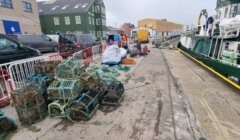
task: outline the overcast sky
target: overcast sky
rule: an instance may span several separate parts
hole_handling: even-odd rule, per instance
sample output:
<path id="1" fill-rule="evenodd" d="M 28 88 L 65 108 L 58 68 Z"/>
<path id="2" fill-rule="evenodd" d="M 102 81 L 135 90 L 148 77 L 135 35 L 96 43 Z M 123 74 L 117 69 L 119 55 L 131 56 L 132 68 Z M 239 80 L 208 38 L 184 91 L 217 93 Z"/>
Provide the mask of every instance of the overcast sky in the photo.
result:
<path id="1" fill-rule="evenodd" d="M 216 6 L 216 1 L 218 0 L 104 0 L 106 8 L 107 20 L 107 25 L 110 26 L 115 26 L 119 27 L 121 25 L 126 22 L 130 22 L 135 24 L 136 25 L 137 25 L 137 21 L 148 17 L 149 18 L 166 19 L 169 21 L 171 21 L 186 25 L 187 24 L 192 24 L 196 25 L 197 23 L 198 16 L 200 12 L 201 9 L 207 9 L 210 16 L 211 15 L 212 15 Z"/>

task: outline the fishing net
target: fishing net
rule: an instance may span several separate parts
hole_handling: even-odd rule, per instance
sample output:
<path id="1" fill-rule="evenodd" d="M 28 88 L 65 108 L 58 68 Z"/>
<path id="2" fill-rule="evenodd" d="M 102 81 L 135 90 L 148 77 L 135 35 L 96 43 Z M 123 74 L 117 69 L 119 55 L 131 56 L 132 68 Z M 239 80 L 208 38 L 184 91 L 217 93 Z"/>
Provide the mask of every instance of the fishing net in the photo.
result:
<path id="1" fill-rule="evenodd" d="M 99 102 L 98 93 L 92 90 L 90 90 L 85 93 L 81 94 L 81 96 L 75 101 L 74 101 L 67 106 L 67 109 L 66 114 L 69 120 L 74 121 L 72 122 L 86 121 L 90 119 L 93 115 L 94 113 L 97 109 L 99 105 Z"/>
<path id="2" fill-rule="evenodd" d="M 107 86 L 105 90 L 100 94 L 100 103 L 103 105 L 112 105 L 114 106 L 119 105 L 122 100 L 124 96 L 124 88 L 123 84 L 119 81 L 115 81 L 113 82 Z"/>
<path id="3" fill-rule="evenodd" d="M 84 85 L 82 81 L 80 80 L 63 80 L 65 81 L 58 80 L 54 80 L 52 84 L 49 86 L 47 90 L 48 94 L 48 99 L 53 100 L 72 100 L 76 99 L 83 90 L 84 89 Z"/>
<path id="4" fill-rule="evenodd" d="M 37 86 L 32 85 L 28 85 L 18 90 L 13 91 L 11 94 L 13 103 L 14 103 L 20 122 L 24 125 L 28 125 L 36 123 L 41 121 L 46 118 L 47 114 L 47 111 L 44 99 L 41 92 Z"/>
<path id="5" fill-rule="evenodd" d="M 56 69 L 56 77 L 60 79 L 73 79 L 78 77 L 82 75 L 85 71 L 82 67 L 81 69 L 81 63 L 76 59 L 72 58 L 68 58 L 66 61 L 60 64 L 59 65 Z"/>
<path id="6" fill-rule="evenodd" d="M 64 118 L 66 117 L 65 112 L 67 104 L 66 102 L 60 101 L 56 101 L 48 105 L 49 116 L 55 118 Z"/>
<path id="7" fill-rule="evenodd" d="M 34 65 L 34 74 L 37 75 L 43 75 L 54 76 L 56 67 L 60 64 L 60 61 L 43 61 L 45 62 L 40 62 Z"/>
<path id="8" fill-rule="evenodd" d="M 9 117 L 5 116 L 0 110 L 0 139 L 2 140 L 10 133 L 16 130 L 17 128 L 17 126 L 14 120 Z"/>

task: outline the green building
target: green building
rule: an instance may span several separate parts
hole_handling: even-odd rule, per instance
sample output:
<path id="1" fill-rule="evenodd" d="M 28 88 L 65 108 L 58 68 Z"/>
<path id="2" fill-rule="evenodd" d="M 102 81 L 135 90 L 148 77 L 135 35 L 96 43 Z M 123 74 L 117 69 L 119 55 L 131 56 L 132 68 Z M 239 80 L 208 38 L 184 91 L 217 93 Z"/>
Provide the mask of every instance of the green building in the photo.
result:
<path id="1" fill-rule="evenodd" d="M 105 38 L 106 36 L 106 17 L 105 6 L 103 0 L 52 0 L 48 1 L 38 2 L 39 13 L 40 15 L 40 20 L 43 33 L 47 34 L 66 33 L 71 33 L 84 34 L 88 33 L 93 34 L 100 38 Z"/>

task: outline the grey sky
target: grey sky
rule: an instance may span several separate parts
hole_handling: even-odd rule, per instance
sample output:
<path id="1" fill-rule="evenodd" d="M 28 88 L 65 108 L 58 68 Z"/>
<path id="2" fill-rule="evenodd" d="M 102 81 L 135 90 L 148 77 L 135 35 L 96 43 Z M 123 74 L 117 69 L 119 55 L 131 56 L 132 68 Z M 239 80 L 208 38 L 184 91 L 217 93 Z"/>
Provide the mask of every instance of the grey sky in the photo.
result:
<path id="1" fill-rule="evenodd" d="M 167 20 L 183 24 L 196 24 L 201 9 L 207 9 L 210 16 L 211 15 L 212 15 L 216 6 L 216 1 L 218 0 L 104 0 L 106 7 L 107 21 L 107 25 L 114 26 L 119 26 L 126 22 L 130 22 L 136 24 L 140 20 L 148 17 L 150 18 L 167 19 Z"/>

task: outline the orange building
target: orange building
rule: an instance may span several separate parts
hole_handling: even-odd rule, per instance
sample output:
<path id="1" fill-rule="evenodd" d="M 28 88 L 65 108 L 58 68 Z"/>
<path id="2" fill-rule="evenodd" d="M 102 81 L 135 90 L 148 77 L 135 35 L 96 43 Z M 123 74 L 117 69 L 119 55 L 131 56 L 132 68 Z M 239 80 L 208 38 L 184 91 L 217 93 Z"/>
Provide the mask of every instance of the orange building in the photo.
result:
<path id="1" fill-rule="evenodd" d="M 162 34 L 162 36 L 166 36 L 173 35 L 182 31 L 183 27 L 183 25 L 167 21 L 166 19 L 161 20 L 157 19 L 153 19 L 148 18 L 144 19 L 138 22 L 138 27 L 143 27 L 150 28 L 155 30 L 160 34 Z"/>

